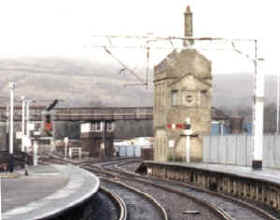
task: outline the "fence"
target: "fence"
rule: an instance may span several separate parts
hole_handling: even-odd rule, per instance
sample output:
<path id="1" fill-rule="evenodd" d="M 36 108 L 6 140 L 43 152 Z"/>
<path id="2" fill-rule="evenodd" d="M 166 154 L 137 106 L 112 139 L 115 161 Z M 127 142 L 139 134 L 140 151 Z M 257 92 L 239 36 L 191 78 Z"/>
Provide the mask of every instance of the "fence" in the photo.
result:
<path id="1" fill-rule="evenodd" d="M 203 161 L 209 163 L 216 163 L 233 165 L 246 166 L 251 166 L 253 157 L 252 136 L 246 135 L 227 135 L 225 136 L 203 136 Z M 264 135 L 263 152 L 263 167 L 274 168 L 280 168 L 280 135 Z"/>
<path id="2" fill-rule="evenodd" d="M 141 146 L 127 145 L 123 145 L 125 146 L 115 146 L 115 147 L 119 153 L 119 156 L 122 157 L 141 157 Z"/>

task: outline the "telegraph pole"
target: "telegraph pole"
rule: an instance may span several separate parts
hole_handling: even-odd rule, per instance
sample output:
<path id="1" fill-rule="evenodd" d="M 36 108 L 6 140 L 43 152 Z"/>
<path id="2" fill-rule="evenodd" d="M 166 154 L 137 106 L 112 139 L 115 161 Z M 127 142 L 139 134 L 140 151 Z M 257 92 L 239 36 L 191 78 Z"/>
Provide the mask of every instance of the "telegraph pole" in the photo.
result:
<path id="1" fill-rule="evenodd" d="M 13 154 L 13 139 L 14 135 L 13 137 L 14 129 L 14 94 L 15 84 L 14 82 L 10 82 L 9 84 L 10 92 L 10 136 L 9 149 L 9 153 L 12 154 Z"/>

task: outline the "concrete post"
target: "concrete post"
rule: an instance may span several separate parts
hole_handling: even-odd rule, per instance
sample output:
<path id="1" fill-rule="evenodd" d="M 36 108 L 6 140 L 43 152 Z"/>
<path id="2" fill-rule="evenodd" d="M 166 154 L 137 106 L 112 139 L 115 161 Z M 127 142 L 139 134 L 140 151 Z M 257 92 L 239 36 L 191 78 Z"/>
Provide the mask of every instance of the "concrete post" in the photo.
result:
<path id="1" fill-rule="evenodd" d="M 9 149 L 9 153 L 12 154 L 13 154 L 13 146 L 14 142 L 13 144 L 14 134 L 14 94 L 15 84 L 14 82 L 10 82 L 9 84 L 10 92 L 10 136 Z"/>

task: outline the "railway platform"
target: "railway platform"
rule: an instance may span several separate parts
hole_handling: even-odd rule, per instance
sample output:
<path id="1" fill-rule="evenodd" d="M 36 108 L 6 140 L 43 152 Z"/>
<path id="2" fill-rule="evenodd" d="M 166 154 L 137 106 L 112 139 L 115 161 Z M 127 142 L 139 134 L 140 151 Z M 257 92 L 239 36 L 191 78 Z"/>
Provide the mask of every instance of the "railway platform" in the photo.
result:
<path id="1" fill-rule="evenodd" d="M 43 219 L 51 216 L 55 216 L 82 202 L 92 196 L 98 191 L 100 182 L 96 176 L 80 168 L 69 165 L 41 165 L 29 168 L 28 176 L 26 176 L 24 170 L 15 171 L 12 175 L 1 175 L 2 217 L 3 220 L 19 220 L 26 219 L 30 220 L 37 219 Z"/>
<path id="2" fill-rule="evenodd" d="M 162 164 L 163 166 L 182 167 L 203 171 L 214 172 L 212 173 L 222 174 L 233 175 L 237 177 L 243 178 L 247 178 L 270 182 L 278 184 L 280 184 L 280 168 L 278 169 L 264 168 L 260 170 L 254 170 L 250 167 L 246 166 L 229 165 L 225 164 L 200 163 L 182 163 L 164 162 L 146 161 L 147 163 L 156 164 Z"/>
<path id="3" fill-rule="evenodd" d="M 222 193 L 243 199 L 249 200 L 266 205 L 279 212 L 280 210 L 280 169 L 274 169 L 264 168 L 261 170 L 254 170 L 250 167 L 246 167 L 220 164 L 198 163 L 192 163 L 166 162 L 144 161 L 138 169 L 139 172 L 143 172 L 155 177 L 183 182 L 202 188 Z"/>

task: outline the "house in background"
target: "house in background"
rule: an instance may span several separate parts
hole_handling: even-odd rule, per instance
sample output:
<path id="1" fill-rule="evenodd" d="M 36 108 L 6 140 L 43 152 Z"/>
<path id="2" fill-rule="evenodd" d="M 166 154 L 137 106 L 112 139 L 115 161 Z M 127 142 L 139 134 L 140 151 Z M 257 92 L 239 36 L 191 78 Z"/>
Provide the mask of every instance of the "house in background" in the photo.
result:
<path id="1" fill-rule="evenodd" d="M 114 150 L 113 146 L 114 134 L 114 125 L 113 121 L 107 120 L 104 120 L 100 121 L 94 121 L 81 124 L 81 132 L 80 137 L 82 149 L 84 152 L 88 152 L 90 156 L 95 157 L 112 157 L 113 155 Z"/>

